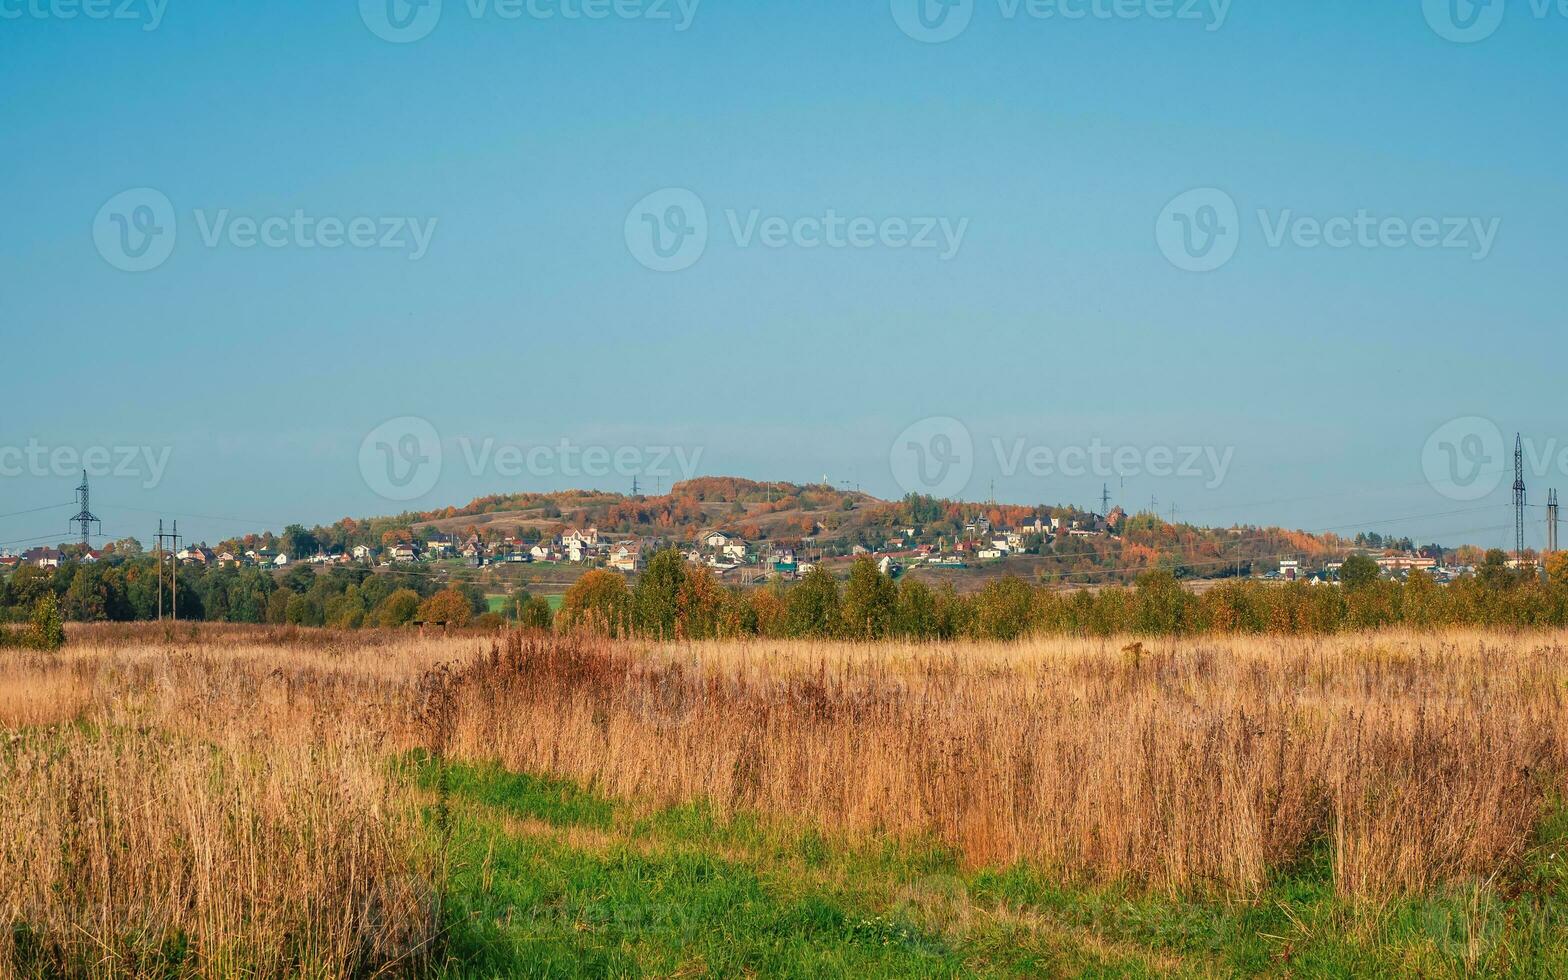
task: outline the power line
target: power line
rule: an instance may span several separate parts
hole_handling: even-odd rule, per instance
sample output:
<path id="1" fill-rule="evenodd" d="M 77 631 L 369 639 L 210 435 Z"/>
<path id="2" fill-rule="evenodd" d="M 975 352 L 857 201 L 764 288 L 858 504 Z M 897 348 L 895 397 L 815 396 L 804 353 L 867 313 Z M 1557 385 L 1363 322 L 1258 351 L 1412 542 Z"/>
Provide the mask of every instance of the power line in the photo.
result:
<path id="1" fill-rule="evenodd" d="M 75 505 L 76 501 L 70 501 L 57 504 L 51 505 L 5 514 L 0 514 L 0 519 L 5 519 L 13 517 L 23 516 Z"/>

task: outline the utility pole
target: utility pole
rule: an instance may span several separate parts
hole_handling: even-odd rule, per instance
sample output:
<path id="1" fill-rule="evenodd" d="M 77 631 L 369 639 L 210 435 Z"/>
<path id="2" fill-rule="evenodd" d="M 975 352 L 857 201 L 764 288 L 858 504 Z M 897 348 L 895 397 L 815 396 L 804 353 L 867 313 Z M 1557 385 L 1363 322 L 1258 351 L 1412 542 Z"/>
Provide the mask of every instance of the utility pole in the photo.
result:
<path id="1" fill-rule="evenodd" d="M 85 552 L 90 546 L 89 539 L 92 525 L 97 524 L 101 531 L 101 521 L 91 513 L 89 505 L 89 486 L 87 473 L 84 469 L 82 477 L 82 483 L 77 489 L 78 503 L 80 508 L 79 512 L 69 523 L 80 525 L 81 537 L 81 543 Z"/>
<path id="2" fill-rule="evenodd" d="M 1547 553 L 1554 553 L 1558 552 L 1559 504 L 1557 490 L 1553 489 L 1549 491 L 1547 510 Z"/>
<path id="3" fill-rule="evenodd" d="M 160 519 L 157 540 L 158 578 L 158 617 L 161 622 L 163 615 L 163 589 L 165 542 L 169 543 L 169 564 L 171 607 L 172 618 L 177 622 L 177 572 L 178 560 L 177 553 L 180 543 L 176 520 L 171 533 L 165 533 L 163 523 Z"/>
<path id="4" fill-rule="evenodd" d="M 1516 541 L 1515 558 L 1522 568 L 1525 549 L 1525 514 L 1527 494 L 1524 478 L 1524 457 L 1522 443 L 1522 434 L 1517 434 L 1516 439 L 1515 464 L 1515 481 L 1513 487 L 1514 504 L 1516 513 Z"/>

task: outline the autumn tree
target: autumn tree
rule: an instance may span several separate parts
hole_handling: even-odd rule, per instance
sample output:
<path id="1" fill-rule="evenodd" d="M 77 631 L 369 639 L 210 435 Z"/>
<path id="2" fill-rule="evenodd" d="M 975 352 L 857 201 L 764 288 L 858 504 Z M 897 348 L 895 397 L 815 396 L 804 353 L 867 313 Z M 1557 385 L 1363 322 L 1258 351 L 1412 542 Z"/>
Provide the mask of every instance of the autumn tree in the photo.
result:
<path id="1" fill-rule="evenodd" d="M 412 622 L 418 612 L 420 604 L 419 594 L 411 589 L 403 588 L 390 593 L 376 606 L 374 619 L 378 626 L 389 628 L 400 627 Z M 278 595 L 287 594 L 280 590 Z"/>
<path id="2" fill-rule="evenodd" d="M 474 613 L 470 597 L 462 591 L 454 588 L 447 588 L 430 597 L 421 604 L 418 611 L 418 619 L 428 624 L 442 624 L 453 627 L 467 626 Z"/>
<path id="3" fill-rule="evenodd" d="M 583 575 L 565 594 L 559 617 L 567 630 L 586 630 L 612 636 L 624 635 L 630 626 L 632 609 L 632 594 L 621 575 L 605 570 L 592 570 Z"/>

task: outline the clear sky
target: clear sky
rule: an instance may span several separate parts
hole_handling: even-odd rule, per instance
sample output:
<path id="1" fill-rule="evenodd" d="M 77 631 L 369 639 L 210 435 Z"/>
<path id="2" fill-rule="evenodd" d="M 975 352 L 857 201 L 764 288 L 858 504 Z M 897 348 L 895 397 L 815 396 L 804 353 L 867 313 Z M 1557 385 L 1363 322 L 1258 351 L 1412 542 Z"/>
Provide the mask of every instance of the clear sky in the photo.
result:
<path id="1" fill-rule="evenodd" d="M 16 515 L 71 499 L 75 456 L 95 449 L 94 505 L 107 535 L 149 538 L 159 516 L 179 517 L 188 539 L 466 501 L 479 493 L 576 487 L 657 489 L 688 473 L 843 482 L 889 497 L 911 488 L 897 458 L 911 431 L 937 457 L 959 461 L 957 496 L 1097 506 L 1103 483 L 1131 511 L 1150 504 L 1201 523 L 1274 523 L 1502 545 L 1511 539 L 1508 482 L 1474 477 L 1511 468 L 1496 433 L 1529 437 L 1531 502 L 1568 483 L 1564 310 L 1567 306 L 1568 15 L 1524 0 L 1449 1 L 967 0 L 883 1 L 585 0 L 307 0 L 0 0 L 0 338 L 5 382 L 0 451 L 0 550 L 64 536 L 68 508 Z M 432 434 L 443 465 L 428 480 L 387 482 L 382 470 L 429 457 Z M 1459 488 L 1432 484 L 1452 464 Z"/>

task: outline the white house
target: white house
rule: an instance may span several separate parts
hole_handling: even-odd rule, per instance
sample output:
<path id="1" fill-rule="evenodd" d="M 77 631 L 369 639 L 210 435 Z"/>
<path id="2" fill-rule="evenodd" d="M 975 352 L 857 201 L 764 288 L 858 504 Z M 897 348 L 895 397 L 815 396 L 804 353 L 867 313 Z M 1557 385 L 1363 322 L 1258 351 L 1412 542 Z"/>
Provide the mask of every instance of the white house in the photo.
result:
<path id="1" fill-rule="evenodd" d="M 624 543 L 611 548 L 609 563 L 610 567 L 617 570 L 627 572 L 635 571 L 642 566 L 642 551 L 639 545 L 632 543 Z"/>
<path id="2" fill-rule="evenodd" d="M 353 548 L 352 553 L 355 560 L 366 561 L 373 559 L 375 552 L 373 548 L 367 545 L 360 545 Z"/>

